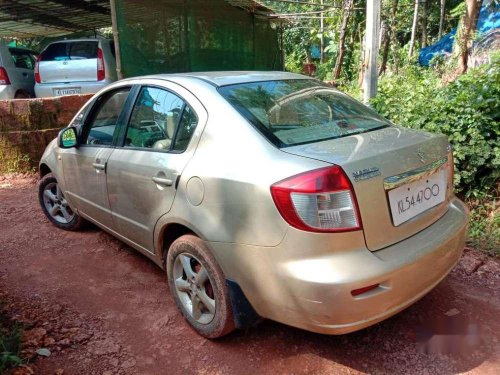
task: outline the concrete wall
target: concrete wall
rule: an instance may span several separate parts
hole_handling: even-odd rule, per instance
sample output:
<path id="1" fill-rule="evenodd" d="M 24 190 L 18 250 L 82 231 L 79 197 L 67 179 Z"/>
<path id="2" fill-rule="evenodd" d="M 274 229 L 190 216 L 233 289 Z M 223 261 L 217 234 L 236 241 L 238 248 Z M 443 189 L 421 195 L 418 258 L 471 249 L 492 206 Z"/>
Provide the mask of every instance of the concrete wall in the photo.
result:
<path id="1" fill-rule="evenodd" d="M 11 172 L 25 172 L 36 168 L 46 146 L 50 141 L 56 137 L 60 129 L 68 124 L 77 112 L 92 95 L 75 95 L 55 98 L 45 98 L 14 100 L 0 100 L 0 173 Z"/>

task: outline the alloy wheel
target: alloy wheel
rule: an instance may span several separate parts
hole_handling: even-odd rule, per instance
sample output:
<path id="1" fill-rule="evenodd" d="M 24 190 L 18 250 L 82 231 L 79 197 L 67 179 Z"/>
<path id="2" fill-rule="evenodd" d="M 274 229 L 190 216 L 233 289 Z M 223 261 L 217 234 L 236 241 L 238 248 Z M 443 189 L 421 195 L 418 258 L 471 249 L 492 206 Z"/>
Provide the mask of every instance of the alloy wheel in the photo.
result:
<path id="1" fill-rule="evenodd" d="M 208 324 L 214 319 L 216 311 L 216 302 L 212 285 L 207 269 L 203 266 L 201 262 L 192 255 L 187 253 L 180 253 L 174 261 L 173 273 L 176 292 L 186 312 L 195 320 L 201 324 Z"/>
<path id="2" fill-rule="evenodd" d="M 67 224 L 71 222 L 75 216 L 74 212 L 70 208 L 59 186 L 56 182 L 51 182 L 45 186 L 43 193 L 43 200 L 45 208 L 48 213 L 52 218 L 58 222 L 63 224 Z"/>

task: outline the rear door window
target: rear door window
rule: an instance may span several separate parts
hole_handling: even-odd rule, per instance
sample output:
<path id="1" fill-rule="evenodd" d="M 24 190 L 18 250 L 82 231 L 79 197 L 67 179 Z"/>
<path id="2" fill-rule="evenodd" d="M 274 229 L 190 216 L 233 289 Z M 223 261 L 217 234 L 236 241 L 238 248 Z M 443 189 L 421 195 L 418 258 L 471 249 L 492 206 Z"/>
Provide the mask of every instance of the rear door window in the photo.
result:
<path id="1" fill-rule="evenodd" d="M 138 97 L 131 115 L 125 138 L 125 147 L 141 148 L 152 149 L 160 151 L 168 151 L 183 152 L 187 147 L 198 122 L 197 116 L 188 104 L 178 96 L 171 92 L 160 88 L 152 87 L 143 87 Z"/>
<path id="2" fill-rule="evenodd" d="M 10 52 L 15 65 L 18 68 L 34 70 L 35 60 L 32 54 L 28 51 L 24 51 L 17 49 L 9 49 Z"/>
<path id="3" fill-rule="evenodd" d="M 74 60 L 93 59 L 97 58 L 98 42 L 96 41 L 77 41 L 73 42 L 66 42 L 54 43 L 48 46 L 42 54 L 41 61 L 57 61 Z"/>

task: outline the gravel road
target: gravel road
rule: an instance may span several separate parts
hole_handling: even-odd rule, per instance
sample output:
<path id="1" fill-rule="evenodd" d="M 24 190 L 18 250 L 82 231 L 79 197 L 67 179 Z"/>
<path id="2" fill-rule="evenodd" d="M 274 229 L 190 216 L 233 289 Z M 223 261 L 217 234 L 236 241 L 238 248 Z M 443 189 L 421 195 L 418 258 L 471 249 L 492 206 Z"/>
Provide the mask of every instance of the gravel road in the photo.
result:
<path id="1" fill-rule="evenodd" d="M 27 367 L 15 370 L 20 374 L 279 374 L 389 373 L 442 374 L 468 373 L 481 374 L 500 374 L 500 262 L 467 248 L 460 263 L 447 278 L 422 300 L 391 319 L 359 332 L 342 336 L 323 336 L 267 321 L 250 330 L 237 332 L 217 341 L 204 340 L 190 329 L 177 312 L 168 290 L 164 273 L 151 262 L 116 239 L 94 227 L 75 233 L 58 230 L 47 221 L 37 204 L 35 178 L 31 176 L 2 176 L 0 180 L 0 298 L 7 312 L 16 320 L 25 324 L 23 355 L 30 359 Z M 43 347 L 51 352 L 48 357 L 35 353 Z"/>

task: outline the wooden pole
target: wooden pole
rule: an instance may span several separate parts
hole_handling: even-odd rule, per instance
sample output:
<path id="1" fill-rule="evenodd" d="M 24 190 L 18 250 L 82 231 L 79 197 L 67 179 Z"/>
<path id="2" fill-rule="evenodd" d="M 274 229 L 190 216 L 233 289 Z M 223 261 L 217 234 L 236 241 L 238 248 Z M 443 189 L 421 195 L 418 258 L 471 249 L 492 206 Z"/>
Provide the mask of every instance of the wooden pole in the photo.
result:
<path id="1" fill-rule="evenodd" d="M 116 64 L 117 77 L 119 80 L 123 79 L 122 67 L 120 51 L 119 35 L 117 23 L 116 10 L 116 0 L 110 0 L 111 13 L 112 27 L 114 43 Z"/>
<path id="2" fill-rule="evenodd" d="M 379 43 L 380 16 L 381 0 L 367 0 L 365 45 L 365 52 L 364 65 L 365 71 L 363 83 L 363 99 L 365 103 L 368 103 L 370 99 L 376 96 L 377 92 L 378 77 L 377 66 Z"/>

